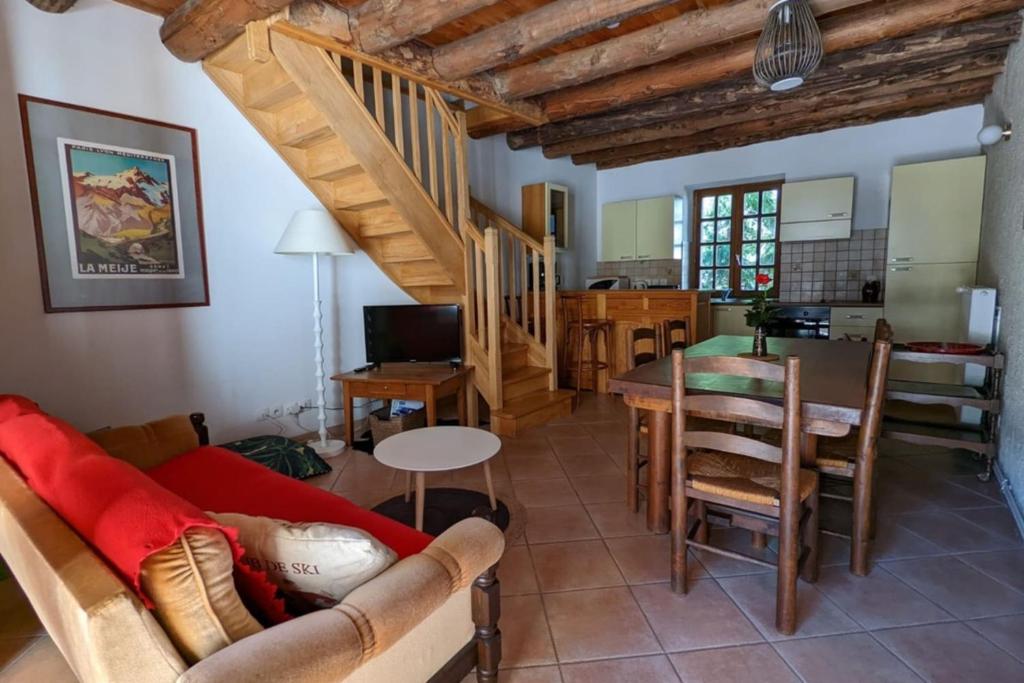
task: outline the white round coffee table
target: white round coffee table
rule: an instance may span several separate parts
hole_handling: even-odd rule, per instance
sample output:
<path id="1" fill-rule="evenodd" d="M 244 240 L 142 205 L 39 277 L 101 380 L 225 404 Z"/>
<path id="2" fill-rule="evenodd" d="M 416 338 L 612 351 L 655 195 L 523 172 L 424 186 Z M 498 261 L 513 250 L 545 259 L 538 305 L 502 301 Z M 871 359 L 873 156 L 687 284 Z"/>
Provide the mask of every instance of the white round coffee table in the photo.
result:
<path id="1" fill-rule="evenodd" d="M 432 426 L 399 433 L 385 439 L 374 447 L 374 457 L 380 463 L 406 472 L 406 500 L 409 500 L 411 474 L 415 473 L 416 479 L 415 522 L 416 529 L 422 531 L 423 525 L 425 482 L 425 473 L 458 470 L 482 463 L 485 475 L 491 509 L 496 510 L 497 506 L 489 460 L 501 451 L 501 441 L 496 435 L 482 429 L 458 426 Z"/>

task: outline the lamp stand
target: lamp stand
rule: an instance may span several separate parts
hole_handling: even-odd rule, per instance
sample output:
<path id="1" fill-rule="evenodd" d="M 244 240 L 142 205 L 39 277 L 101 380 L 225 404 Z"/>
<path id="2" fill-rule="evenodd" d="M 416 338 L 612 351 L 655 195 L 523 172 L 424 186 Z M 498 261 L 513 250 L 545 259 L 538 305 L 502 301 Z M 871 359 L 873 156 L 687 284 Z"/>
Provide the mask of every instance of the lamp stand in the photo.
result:
<path id="1" fill-rule="evenodd" d="M 319 437 L 306 443 L 322 457 L 333 457 L 339 455 L 344 449 L 346 445 L 344 441 L 329 438 L 326 424 L 326 397 L 324 379 L 323 333 L 319 278 L 318 253 L 313 252 L 312 256 L 313 260 L 314 304 L 313 318 L 314 322 L 314 341 L 316 376 L 316 390 L 318 415 Z"/>

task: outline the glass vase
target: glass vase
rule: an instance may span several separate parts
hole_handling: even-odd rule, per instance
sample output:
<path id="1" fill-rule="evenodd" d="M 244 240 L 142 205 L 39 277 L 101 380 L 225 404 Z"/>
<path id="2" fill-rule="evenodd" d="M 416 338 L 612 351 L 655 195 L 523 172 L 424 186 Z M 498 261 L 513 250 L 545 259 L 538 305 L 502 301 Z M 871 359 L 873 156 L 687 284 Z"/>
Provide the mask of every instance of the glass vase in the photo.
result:
<path id="1" fill-rule="evenodd" d="M 757 325 L 754 330 L 752 353 L 753 357 L 763 357 L 768 354 L 767 347 L 767 332 L 764 325 Z"/>

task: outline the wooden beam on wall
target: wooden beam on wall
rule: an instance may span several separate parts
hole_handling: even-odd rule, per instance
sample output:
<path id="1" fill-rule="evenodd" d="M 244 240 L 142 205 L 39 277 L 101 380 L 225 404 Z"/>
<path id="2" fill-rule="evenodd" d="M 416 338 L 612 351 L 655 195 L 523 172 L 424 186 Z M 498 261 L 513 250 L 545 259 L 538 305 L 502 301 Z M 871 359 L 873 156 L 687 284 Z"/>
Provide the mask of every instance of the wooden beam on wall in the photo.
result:
<path id="1" fill-rule="evenodd" d="M 688 56 L 614 76 L 583 86 L 565 89 L 545 95 L 543 99 L 544 110 L 552 121 L 606 111 L 633 103 L 648 101 L 683 90 L 742 75 L 749 77 L 756 41 L 746 41 L 705 56 Z M 1024 6 L 1024 0 L 895 0 L 885 4 L 877 3 L 822 21 L 821 26 L 826 54 L 865 46 L 889 38 L 909 35 L 919 31 L 1019 10 Z"/>
<path id="2" fill-rule="evenodd" d="M 375 53 L 421 36 L 440 26 L 480 9 L 494 4 L 496 0 L 367 0 L 352 11 L 353 31 L 358 34 L 360 48 L 367 53 Z"/>
<path id="3" fill-rule="evenodd" d="M 114 0 L 120 4 L 161 16 L 167 16 L 172 12 L 181 4 L 181 0 Z"/>
<path id="4" fill-rule="evenodd" d="M 672 0 L 605 0 L 601 3 L 590 0 L 558 0 L 435 49 L 434 62 L 439 73 L 448 78 L 462 77 L 510 62 L 543 49 L 636 15 L 668 4 Z"/>
<path id="5" fill-rule="evenodd" d="M 900 72 L 919 70 L 952 58 L 961 59 L 971 54 L 1009 45 L 1020 38 L 1022 22 L 1020 14 L 1015 12 L 925 31 L 826 56 L 821 68 L 811 77 L 803 88 L 786 96 L 793 99 L 805 98 L 809 90 L 835 86 L 881 71 Z M 520 149 L 541 144 L 548 146 L 594 137 L 613 135 L 619 131 L 644 127 L 684 117 L 699 116 L 708 111 L 759 100 L 771 94 L 747 76 L 706 87 L 693 89 L 608 113 L 566 120 L 508 134 L 507 140 L 511 149 Z"/>
<path id="6" fill-rule="evenodd" d="M 713 45 L 757 32 L 762 28 L 769 9 L 777 0 L 739 0 L 726 5 L 686 12 L 677 17 L 634 32 L 498 73 L 499 89 L 511 97 L 520 98 L 585 83 L 620 72 L 653 64 L 705 46 Z M 813 0 L 812 7 L 817 15 L 864 4 L 870 0 Z"/>
<path id="7" fill-rule="evenodd" d="M 293 0 L 187 0 L 166 18 L 160 30 L 160 38 L 169 51 L 181 60 L 188 62 L 199 61 L 243 33 L 248 22 L 264 19 L 288 6 Z"/>
<path id="8" fill-rule="evenodd" d="M 672 121 L 607 134 L 575 139 L 545 147 L 544 154 L 550 158 L 570 155 L 579 163 L 593 163 L 605 155 L 609 149 L 642 149 L 641 144 L 686 136 L 767 118 L 786 120 L 798 119 L 809 111 L 831 110 L 864 100 L 903 95 L 908 92 L 995 77 L 1003 71 L 1006 54 L 1005 46 L 959 59 L 948 59 L 924 70 L 875 73 L 850 82 L 842 86 L 829 85 L 803 90 L 798 98 L 772 94 L 741 106 L 735 105 Z"/>
<path id="9" fill-rule="evenodd" d="M 868 99 L 829 109 L 811 112 L 785 121 L 772 117 L 674 139 L 610 150 L 593 160 L 601 170 L 626 166 L 645 162 L 745 146 L 762 142 L 910 116 L 915 116 L 956 107 L 979 103 L 990 93 L 994 78 L 987 78 L 917 91 L 908 91 L 898 95 Z M 584 163 L 582 159 L 573 159 L 578 163 Z"/>

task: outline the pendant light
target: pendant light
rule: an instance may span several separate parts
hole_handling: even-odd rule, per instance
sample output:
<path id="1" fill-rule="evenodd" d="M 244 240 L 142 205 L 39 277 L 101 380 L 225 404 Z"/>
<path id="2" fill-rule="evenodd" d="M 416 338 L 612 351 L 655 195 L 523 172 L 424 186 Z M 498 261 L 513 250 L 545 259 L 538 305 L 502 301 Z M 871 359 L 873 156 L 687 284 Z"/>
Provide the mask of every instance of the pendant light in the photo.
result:
<path id="1" fill-rule="evenodd" d="M 753 69 L 755 78 L 758 83 L 776 92 L 786 91 L 801 86 L 808 76 L 815 71 L 822 59 L 824 53 L 821 34 L 810 6 L 807 0 L 779 0 L 771 6 L 766 23 L 757 45 Z"/>

